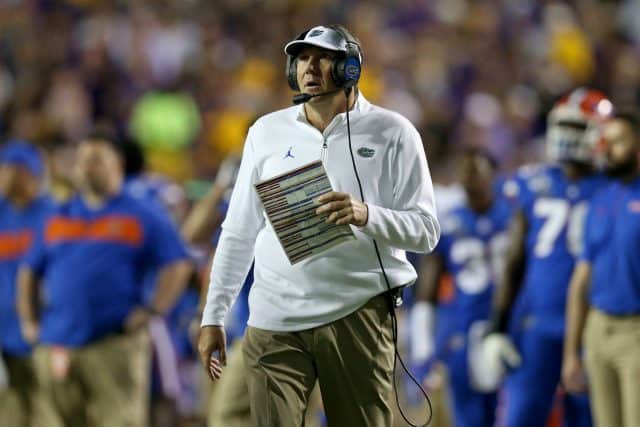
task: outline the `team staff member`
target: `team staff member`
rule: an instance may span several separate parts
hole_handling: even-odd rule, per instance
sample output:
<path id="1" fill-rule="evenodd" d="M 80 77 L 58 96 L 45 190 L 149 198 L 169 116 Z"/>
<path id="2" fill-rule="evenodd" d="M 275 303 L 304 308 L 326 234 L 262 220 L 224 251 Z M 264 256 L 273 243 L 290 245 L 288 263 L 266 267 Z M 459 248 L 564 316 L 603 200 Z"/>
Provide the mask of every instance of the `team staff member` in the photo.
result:
<path id="1" fill-rule="evenodd" d="M 38 384 L 47 400 L 56 409 L 45 425 L 146 426 L 150 350 L 148 336 L 144 328 L 151 315 L 165 313 L 174 303 L 184 286 L 191 265 L 186 260 L 186 252 L 175 228 L 145 205 L 122 190 L 123 174 L 118 142 L 108 134 L 91 136 L 81 142 L 77 150 L 75 172 L 79 193 L 59 209 L 45 223 L 44 227 L 20 272 L 19 283 L 19 312 L 24 336 L 32 342 L 41 344 L 34 353 Z M 159 269 L 156 292 L 149 306 L 141 306 L 141 279 L 149 269 Z M 33 303 L 38 279 L 42 281 L 42 309 L 40 313 Z"/>
<path id="2" fill-rule="evenodd" d="M 36 416 L 36 394 L 35 379 L 31 356 L 31 346 L 23 339 L 15 306 L 17 285 L 16 280 L 19 263 L 31 247 L 36 233 L 47 216 L 52 212 L 53 204 L 49 197 L 42 192 L 42 180 L 44 173 L 43 160 L 37 148 L 30 144 L 20 141 L 10 141 L 0 152 L 0 241 L 0 348 L 7 367 L 10 383 L 9 389 L 0 395 L 0 420 L 11 420 L 15 427 L 37 425 Z"/>
<path id="3" fill-rule="evenodd" d="M 253 426 L 301 425 L 312 387 L 318 379 L 327 416 L 330 426 L 391 426 L 393 345 L 387 287 L 373 244 L 375 238 L 391 288 L 415 282 L 416 272 L 407 260 L 404 251 L 429 252 L 436 246 L 440 232 L 435 212 L 432 184 L 421 139 L 409 121 L 400 115 L 370 104 L 357 89 L 362 55 L 359 44 L 343 27 L 318 25 L 285 46 L 290 87 L 312 96 L 306 104 L 281 110 L 258 119 L 248 132 L 239 174 L 212 267 L 211 278 L 199 344 L 201 359 L 213 380 L 220 377 L 226 356 L 223 320 L 242 283 L 255 253 L 254 283 L 249 296 L 250 315 L 243 350 L 246 364 Z M 318 198 L 317 214 L 328 214 L 328 222 L 351 225 L 357 238 L 291 266 L 270 224 L 266 220 L 253 184 L 321 158 L 335 190 Z M 353 157 L 362 183 L 363 200 L 350 154 L 346 109 L 348 104 Z M 219 350 L 220 361 L 211 354 Z"/>
<path id="4" fill-rule="evenodd" d="M 584 228 L 585 244 L 581 258 L 572 277 L 567 315 L 568 327 L 564 350 L 563 378 L 565 386 L 571 391 L 583 391 L 586 385 L 580 355 L 583 344 L 586 368 L 595 424 L 600 427 L 637 427 L 640 418 L 640 257 L 637 252 L 640 239 L 640 172 L 638 168 L 640 156 L 640 124 L 635 116 L 622 114 L 605 126 L 604 136 L 608 143 L 608 166 L 612 181 L 591 201 Z"/>

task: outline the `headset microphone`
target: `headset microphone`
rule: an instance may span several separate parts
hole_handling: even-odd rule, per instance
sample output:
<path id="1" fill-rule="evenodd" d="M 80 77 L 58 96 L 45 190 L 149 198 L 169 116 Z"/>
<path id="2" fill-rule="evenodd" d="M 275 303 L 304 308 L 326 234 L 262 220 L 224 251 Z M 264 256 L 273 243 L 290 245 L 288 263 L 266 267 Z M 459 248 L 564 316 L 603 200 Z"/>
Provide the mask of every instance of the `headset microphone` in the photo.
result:
<path id="1" fill-rule="evenodd" d="M 328 95 L 333 94 L 342 90 L 342 88 L 338 88 L 330 91 L 324 92 L 317 94 L 313 94 L 301 93 L 294 96 L 292 100 L 293 104 L 297 105 L 308 102 L 310 100 L 315 97 Z"/>

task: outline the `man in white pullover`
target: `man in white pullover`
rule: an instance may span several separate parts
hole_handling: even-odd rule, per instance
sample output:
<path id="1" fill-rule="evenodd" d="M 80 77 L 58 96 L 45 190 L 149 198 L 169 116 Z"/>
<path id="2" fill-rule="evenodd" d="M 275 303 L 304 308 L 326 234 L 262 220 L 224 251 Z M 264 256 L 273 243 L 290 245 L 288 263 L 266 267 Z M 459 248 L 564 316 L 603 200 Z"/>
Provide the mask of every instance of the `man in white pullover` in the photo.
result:
<path id="1" fill-rule="evenodd" d="M 199 343 L 200 358 L 212 380 L 219 379 L 226 360 L 224 317 L 235 298 L 255 256 L 254 282 L 249 299 L 250 315 L 243 350 L 246 365 L 253 424 L 257 426 L 301 426 L 309 395 L 318 379 L 328 421 L 331 426 L 391 426 L 393 347 L 389 289 L 413 284 L 417 273 L 407 260 L 404 251 L 430 252 L 441 235 L 435 212 L 432 183 L 421 139 L 413 125 L 399 114 L 370 104 L 357 89 L 362 55 L 359 42 L 341 26 L 319 26 L 306 31 L 285 46 L 289 86 L 305 95 L 296 97 L 303 104 L 275 112 L 258 119 L 248 132 L 237 182 L 234 189 L 213 264 Z M 350 225 L 356 238 L 291 266 L 264 211 L 253 184 L 321 159 L 335 191 L 319 196 L 317 214 L 329 213 L 328 222 Z"/>

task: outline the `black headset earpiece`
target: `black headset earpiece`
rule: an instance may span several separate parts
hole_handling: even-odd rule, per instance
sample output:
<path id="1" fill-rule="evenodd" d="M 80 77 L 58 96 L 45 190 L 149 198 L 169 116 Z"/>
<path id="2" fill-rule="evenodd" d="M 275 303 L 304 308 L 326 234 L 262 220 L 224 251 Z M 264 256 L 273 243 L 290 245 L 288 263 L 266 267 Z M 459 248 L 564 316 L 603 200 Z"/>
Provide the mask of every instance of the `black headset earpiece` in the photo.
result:
<path id="1" fill-rule="evenodd" d="M 351 88 L 358 82 L 361 70 L 361 50 L 358 42 L 349 34 L 337 26 L 331 26 L 327 27 L 339 33 L 346 42 L 346 52 L 344 57 L 340 56 L 334 61 L 331 72 L 335 85 L 341 88 Z M 293 91 L 300 91 L 297 80 L 297 57 L 293 55 L 287 55 L 286 70 L 286 75 L 288 84 Z M 294 40 L 303 40 L 306 36 L 309 30 L 307 30 L 298 35 Z"/>
<path id="2" fill-rule="evenodd" d="M 361 62 L 362 58 L 360 45 L 351 34 L 344 30 L 340 27 L 335 25 L 331 25 L 327 27 L 339 33 L 346 42 L 346 52 L 344 57 L 340 57 L 335 60 L 332 69 L 332 77 L 336 86 L 344 88 L 350 88 L 356 85 L 360 77 L 361 69 Z"/>

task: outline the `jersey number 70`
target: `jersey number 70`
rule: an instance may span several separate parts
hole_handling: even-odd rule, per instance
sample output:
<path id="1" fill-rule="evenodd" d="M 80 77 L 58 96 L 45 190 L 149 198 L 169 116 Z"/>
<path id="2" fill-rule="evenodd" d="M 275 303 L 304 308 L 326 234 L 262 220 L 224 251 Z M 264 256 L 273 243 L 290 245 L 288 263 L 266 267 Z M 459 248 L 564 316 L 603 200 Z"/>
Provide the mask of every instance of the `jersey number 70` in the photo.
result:
<path id="1" fill-rule="evenodd" d="M 552 252 L 560 236 L 566 228 L 566 243 L 569 251 L 573 256 L 578 256 L 581 250 L 582 245 L 583 225 L 587 208 L 587 202 L 582 202 L 572 206 L 566 199 L 552 198 L 541 198 L 536 201 L 534 207 L 534 215 L 543 219 L 544 222 L 537 236 L 536 243 L 534 249 L 534 255 L 539 258 L 543 258 L 549 256 Z"/>

